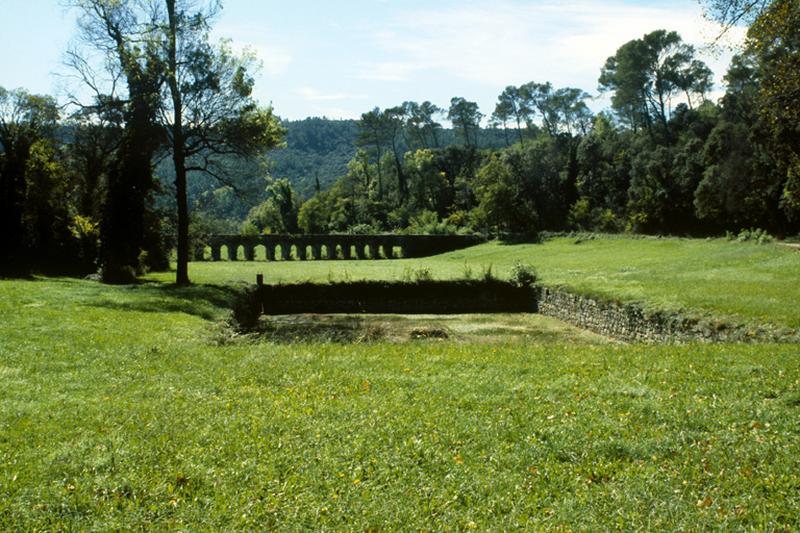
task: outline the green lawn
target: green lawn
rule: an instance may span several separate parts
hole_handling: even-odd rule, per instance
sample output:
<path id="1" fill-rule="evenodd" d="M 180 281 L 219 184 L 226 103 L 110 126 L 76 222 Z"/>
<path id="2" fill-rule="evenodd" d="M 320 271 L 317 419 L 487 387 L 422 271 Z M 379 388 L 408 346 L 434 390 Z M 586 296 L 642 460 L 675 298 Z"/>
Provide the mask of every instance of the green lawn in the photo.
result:
<path id="1" fill-rule="evenodd" d="M 469 269 L 474 277 L 490 266 L 497 276 L 506 277 L 517 261 L 536 266 L 543 284 L 564 285 L 584 293 L 630 302 L 639 302 L 649 308 L 713 315 L 741 322 L 766 323 L 800 329 L 800 252 L 774 244 L 763 245 L 731 242 L 725 240 L 600 238 L 576 244 L 576 239 L 558 238 L 541 244 L 515 245 L 492 243 L 431 258 L 387 261 L 246 262 L 192 263 L 190 269 L 191 278 L 197 283 L 218 283 L 224 281 L 244 281 L 254 284 L 256 273 L 264 273 L 267 282 L 317 281 L 351 279 L 399 279 L 421 268 L 428 268 L 437 278 L 461 278 Z M 164 281 L 173 279 L 171 274 L 156 274 L 151 278 Z"/>
<path id="2" fill-rule="evenodd" d="M 800 346 L 794 345 L 690 346 L 670 347 L 543 343 L 464 343 L 445 341 L 362 344 L 278 344 L 232 334 L 221 323 L 230 294 L 226 289 L 201 286 L 179 290 L 155 282 L 133 287 L 105 287 L 89 281 L 43 279 L 0 283 L 0 530 L 237 529 L 392 530 L 396 529 L 719 530 L 800 529 Z M 465 260 L 506 268 L 516 257 L 537 264 L 548 282 L 584 283 L 574 254 L 586 250 L 609 275 L 599 285 L 609 286 L 625 278 L 621 271 L 612 276 L 616 252 L 629 244 L 606 241 L 577 246 L 560 240 L 543 246 L 502 247 L 492 244 L 427 262 L 444 275 L 457 275 Z M 766 246 L 747 248 L 713 242 L 707 255 L 716 265 L 727 253 L 737 271 L 768 272 L 783 284 L 777 265 L 797 265 L 797 258 Z M 696 243 L 647 241 L 632 268 L 652 268 L 673 249 L 676 256 Z M 265 273 L 288 275 L 293 265 L 266 265 Z M 209 266 L 193 265 L 196 280 L 212 274 Z M 234 265 L 228 275 L 245 275 L 248 266 Z M 675 286 L 698 283 L 683 277 Z"/>

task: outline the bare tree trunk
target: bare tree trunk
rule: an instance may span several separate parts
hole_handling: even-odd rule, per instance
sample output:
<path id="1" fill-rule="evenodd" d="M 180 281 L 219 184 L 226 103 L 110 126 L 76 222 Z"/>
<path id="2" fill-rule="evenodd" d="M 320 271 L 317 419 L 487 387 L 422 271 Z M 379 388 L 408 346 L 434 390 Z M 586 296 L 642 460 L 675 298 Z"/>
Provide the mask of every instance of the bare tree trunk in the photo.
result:
<path id="1" fill-rule="evenodd" d="M 175 172 L 175 181 L 178 216 L 177 261 L 176 284 L 187 286 L 190 282 L 188 274 L 189 250 L 189 237 L 188 233 L 189 221 L 187 190 L 187 176 L 185 156 L 185 146 L 182 121 L 183 109 L 182 97 L 177 80 L 177 27 L 176 0 L 166 0 L 169 21 L 168 82 L 173 105 L 173 120 L 171 128 L 172 154 Z"/>

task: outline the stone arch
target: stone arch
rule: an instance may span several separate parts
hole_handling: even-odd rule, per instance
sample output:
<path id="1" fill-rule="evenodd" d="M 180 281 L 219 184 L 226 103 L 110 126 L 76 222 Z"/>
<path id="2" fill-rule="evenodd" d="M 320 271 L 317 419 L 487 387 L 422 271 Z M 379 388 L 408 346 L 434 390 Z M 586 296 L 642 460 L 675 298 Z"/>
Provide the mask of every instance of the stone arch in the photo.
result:
<path id="1" fill-rule="evenodd" d="M 349 241 L 345 241 L 340 245 L 341 247 L 341 251 L 343 259 L 348 260 L 352 259 L 352 245 Z"/>
<path id="2" fill-rule="evenodd" d="M 307 257 L 307 251 L 305 243 L 297 241 L 294 242 L 293 248 L 294 258 L 299 261 L 305 261 Z"/>
<path id="3" fill-rule="evenodd" d="M 228 246 L 228 257 L 230 261 L 238 261 L 246 258 L 245 255 L 244 245 L 237 242 L 235 243 L 230 243 Z"/>
<path id="4" fill-rule="evenodd" d="M 325 258 L 328 260 L 333 260 L 337 259 L 337 247 L 336 243 L 332 242 L 327 242 L 323 245 L 325 250 Z"/>
<path id="5" fill-rule="evenodd" d="M 254 260 L 267 260 L 267 255 L 266 251 L 268 247 L 264 244 L 259 243 L 253 246 L 254 256 Z"/>
<path id="6" fill-rule="evenodd" d="M 373 260 L 379 259 L 380 258 L 379 253 L 379 245 L 377 241 L 371 241 L 368 243 L 369 251 L 369 258 Z"/>

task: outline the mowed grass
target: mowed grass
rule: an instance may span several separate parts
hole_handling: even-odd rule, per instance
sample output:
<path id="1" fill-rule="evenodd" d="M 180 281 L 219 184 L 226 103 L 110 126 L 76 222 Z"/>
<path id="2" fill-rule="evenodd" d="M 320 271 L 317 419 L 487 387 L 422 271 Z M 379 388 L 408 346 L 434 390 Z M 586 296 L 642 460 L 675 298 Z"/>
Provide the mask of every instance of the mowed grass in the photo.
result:
<path id="1" fill-rule="evenodd" d="M 582 293 L 627 302 L 637 302 L 648 308 L 715 316 L 736 322 L 770 324 L 782 327 L 800 328 L 800 252 L 777 244 L 762 245 L 731 242 L 722 239 L 706 240 L 695 239 L 602 237 L 577 243 L 575 238 L 557 238 L 538 244 L 510 245 L 491 243 L 430 258 L 404 260 L 237 262 L 198 262 L 190 264 L 190 275 L 196 283 L 218 283 L 228 281 L 255 282 L 256 273 L 265 273 L 266 283 L 358 279 L 401 279 L 420 269 L 429 269 L 434 277 L 444 279 L 462 278 L 466 275 L 479 276 L 490 267 L 495 276 L 506 278 L 517 261 L 535 266 L 543 284 L 562 285 Z M 153 279 L 163 281 L 172 280 L 173 274 L 154 274 Z"/>
<path id="2" fill-rule="evenodd" d="M 203 286 L 179 290 L 157 284 L 111 288 L 87 281 L 42 280 L 0 282 L 0 530 L 235 529 L 393 530 L 397 529 L 662 530 L 793 530 L 800 527 L 800 347 L 795 345 L 673 346 L 478 344 L 433 341 L 399 344 L 277 344 L 233 336 L 220 325 L 229 292 Z M 491 257 L 495 246 L 481 248 Z"/>

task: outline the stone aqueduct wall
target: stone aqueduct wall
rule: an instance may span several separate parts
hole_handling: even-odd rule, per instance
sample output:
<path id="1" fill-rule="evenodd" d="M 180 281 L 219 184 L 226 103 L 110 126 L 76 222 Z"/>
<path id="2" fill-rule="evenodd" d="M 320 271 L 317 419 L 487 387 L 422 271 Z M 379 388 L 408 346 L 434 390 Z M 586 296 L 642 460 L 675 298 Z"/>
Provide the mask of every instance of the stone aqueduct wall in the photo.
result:
<path id="1" fill-rule="evenodd" d="M 482 237 L 474 236 L 398 235 L 274 235 L 250 236 L 224 235 L 211 236 L 206 243 L 211 250 L 211 260 L 218 261 L 223 259 L 223 245 L 226 249 L 226 260 L 236 261 L 239 249 L 243 249 L 245 260 L 251 261 L 255 259 L 257 246 L 264 246 L 268 261 L 297 259 L 301 260 L 340 259 L 380 259 L 425 257 L 473 246 L 485 241 Z M 196 260 L 202 259 L 202 253 L 195 253 Z"/>

